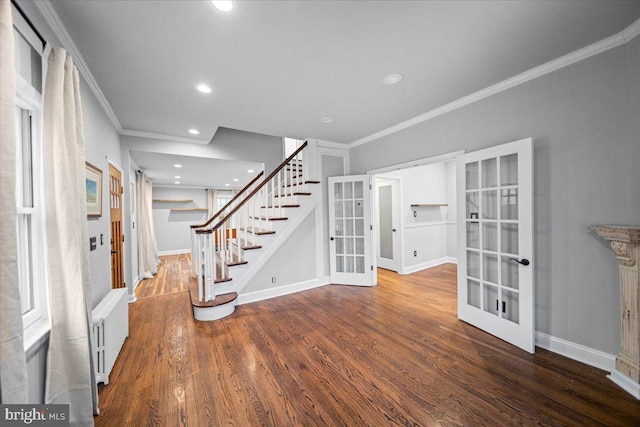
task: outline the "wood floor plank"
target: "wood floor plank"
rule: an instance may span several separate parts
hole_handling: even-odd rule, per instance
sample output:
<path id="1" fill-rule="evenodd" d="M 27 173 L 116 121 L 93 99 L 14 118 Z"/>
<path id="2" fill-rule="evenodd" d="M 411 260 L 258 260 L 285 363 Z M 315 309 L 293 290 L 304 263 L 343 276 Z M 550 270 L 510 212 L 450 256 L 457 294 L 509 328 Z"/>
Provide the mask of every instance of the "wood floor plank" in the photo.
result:
<path id="1" fill-rule="evenodd" d="M 378 287 L 368 288 L 332 285 L 239 307 L 232 316 L 213 322 L 198 322 L 193 319 L 188 289 L 191 282 L 188 255 L 165 256 L 156 278 L 143 281 L 135 292 L 139 300 L 130 306 L 130 334 L 115 365 L 108 385 L 99 387 L 101 415 L 94 418 L 96 426 L 318 426 L 337 425 L 360 426 L 410 425 L 475 426 L 533 425 L 554 426 L 640 426 L 640 403 L 607 379 L 605 372 L 538 348 L 533 356 L 456 319 L 456 266 L 448 264 L 405 276 L 380 269 Z"/>

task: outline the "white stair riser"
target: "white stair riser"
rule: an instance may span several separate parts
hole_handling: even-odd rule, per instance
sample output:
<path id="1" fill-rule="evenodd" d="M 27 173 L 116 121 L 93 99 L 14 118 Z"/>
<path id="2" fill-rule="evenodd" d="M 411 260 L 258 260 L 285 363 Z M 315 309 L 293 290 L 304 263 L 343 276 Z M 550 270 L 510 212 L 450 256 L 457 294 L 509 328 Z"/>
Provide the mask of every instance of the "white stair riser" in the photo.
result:
<path id="1" fill-rule="evenodd" d="M 235 300 L 225 304 L 214 307 L 193 307 L 195 319 L 199 321 L 208 321 L 217 320 L 225 317 L 231 315 L 235 310 L 237 300 L 236 302 Z"/>

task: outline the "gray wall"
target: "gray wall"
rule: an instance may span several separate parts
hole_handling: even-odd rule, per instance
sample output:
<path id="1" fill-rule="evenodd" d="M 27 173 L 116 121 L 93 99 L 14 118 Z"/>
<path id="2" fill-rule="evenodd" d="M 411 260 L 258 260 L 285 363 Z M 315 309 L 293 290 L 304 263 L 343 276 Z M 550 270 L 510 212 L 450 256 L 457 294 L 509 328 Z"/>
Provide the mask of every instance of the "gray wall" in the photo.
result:
<path id="1" fill-rule="evenodd" d="M 416 125 L 351 150 L 351 171 L 355 174 L 382 167 L 460 150 L 472 151 L 529 137 L 534 139 L 534 216 L 536 326 L 538 331 L 612 354 L 619 353 L 620 329 L 620 298 L 618 268 L 611 249 L 588 232 L 586 225 L 601 223 L 640 224 L 640 79 L 640 36 L 631 42 L 444 115 Z"/>
<path id="2" fill-rule="evenodd" d="M 192 202 L 153 202 L 153 213 L 154 227 L 158 249 L 161 254 L 170 252 L 191 251 L 190 225 L 201 224 L 207 220 L 207 211 L 177 211 L 172 209 L 179 208 L 206 208 L 207 199 L 205 189 L 198 189 L 159 187 L 153 187 L 153 199 L 192 200 Z"/>
<path id="3" fill-rule="evenodd" d="M 300 225 L 288 239 L 259 271 L 251 282 L 242 290 L 243 294 L 297 283 L 309 280 L 316 279 L 316 220 L 315 211 L 311 213 Z M 276 283 L 271 282 L 275 276 Z"/>

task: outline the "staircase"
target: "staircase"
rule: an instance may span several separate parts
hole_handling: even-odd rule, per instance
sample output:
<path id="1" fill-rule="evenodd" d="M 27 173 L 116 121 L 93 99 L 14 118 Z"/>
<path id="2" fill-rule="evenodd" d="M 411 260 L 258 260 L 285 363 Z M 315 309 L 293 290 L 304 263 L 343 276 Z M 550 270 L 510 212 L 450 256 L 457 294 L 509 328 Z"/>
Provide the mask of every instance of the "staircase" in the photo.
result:
<path id="1" fill-rule="evenodd" d="M 233 313 L 237 304 L 238 294 L 277 249 L 314 208 L 316 202 L 311 188 L 321 182 L 309 179 L 309 172 L 310 158 L 306 140 L 266 178 L 262 179 L 263 173 L 258 175 L 218 212 L 205 223 L 191 226 L 192 252 L 191 274 L 198 279 L 193 282 L 190 290 L 194 316 L 198 320 L 206 321 L 220 319 Z"/>

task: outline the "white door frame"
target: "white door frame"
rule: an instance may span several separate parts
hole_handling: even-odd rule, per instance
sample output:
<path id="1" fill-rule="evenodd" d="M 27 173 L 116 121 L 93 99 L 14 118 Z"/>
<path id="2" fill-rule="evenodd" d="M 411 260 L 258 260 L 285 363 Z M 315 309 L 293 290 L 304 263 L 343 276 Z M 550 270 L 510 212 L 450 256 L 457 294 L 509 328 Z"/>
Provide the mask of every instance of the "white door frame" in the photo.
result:
<path id="1" fill-rule="evenodd" d="M 322 212 L 318 217 L 316 232 L 317 273 L 317 277 L 326 283 L 330 283 L 330 269 L 325 275 L 325 263 L 329 255 L 325 253 L 325 243 L 329 242 L 329 229 L 325 227 L 324 218 L 326 215 L 327 221 L 329 216 L 328 205 L 328 198 L 325 206 L 324 201 L 320 196 L 319 210 Z M 314 140 L 315 144 L 316 153 L 315 157 L 316 161 L 316 170 L 317 176 L 311 178 L 321 180 L 323 177 L 322 160 L 323 155 L 342 158 L 343 170 L 343 175 L 349 175 L 349 151 L 344 149 L 336 148 L 332 146 L 328 146 L 326 141 Z M 323 182 L 319 185 L 328 186 L 328 182 Z"/>
<path id="2" fill-rule="evenodd" d="M 459 150 L 453 152 L 420 159 L 384 167 L 368 171 L 370 186 L 370 194 L 371 200 L 375 200 L 375 191 L 374 184 L 376 175 L 394 172 L 395 171 L 434 163 L 438 163 L 456 160 L 458 156 L 465 154 L 465 150 Z M 404 254 L 405 252 L 403 236 L 400 240 L 401 265 L 404 269 Z M 371 212 L 372 226 L 376 229 L 379 225 L 376 220 L 375 213 L 373 209 L 374 203 L 371 203 L 372 210 Z M 377 254 L 377 248 L 376 239 L 371 239 L 371 248 L 372 254 Z M 372 260 L 374 264 L 374 274 L 377 270 L 377 258 L 375 255 Z M 401 208 L 405 205 L 401 194 Z M 402 223 L 400 227 L 404 227 L 404 219 L 401 214 Z M 377 275 L 374 282 L 377 283 Z"/>
<path id="3" fill-rule="evenodd" d="M 402 191 L 402 177 L 387 175 L 374 175 L 374 198 L 372 202 L 373 210 L 372 222 L 374 230 L 374 238 L 376 241 L 376 248 L 375 256 L 378 262 L 378 266 L 392 271 L 399 272 L 404 264 L 403 242 L 404 238 L 404 219 L 402 215 L 403 198 Z M 384 261 L 379 257 L 380 241 L 380 223 L 379 200 L 379 188 L 386 185 L 390 185 L 392 190 L 392 212 L 393 222 L 392 227 L 396 230 L 393 235 L 393 259 L 390 261 Z M 386 182 L 377 182 L 378 179 L 388 181 Z"/>

